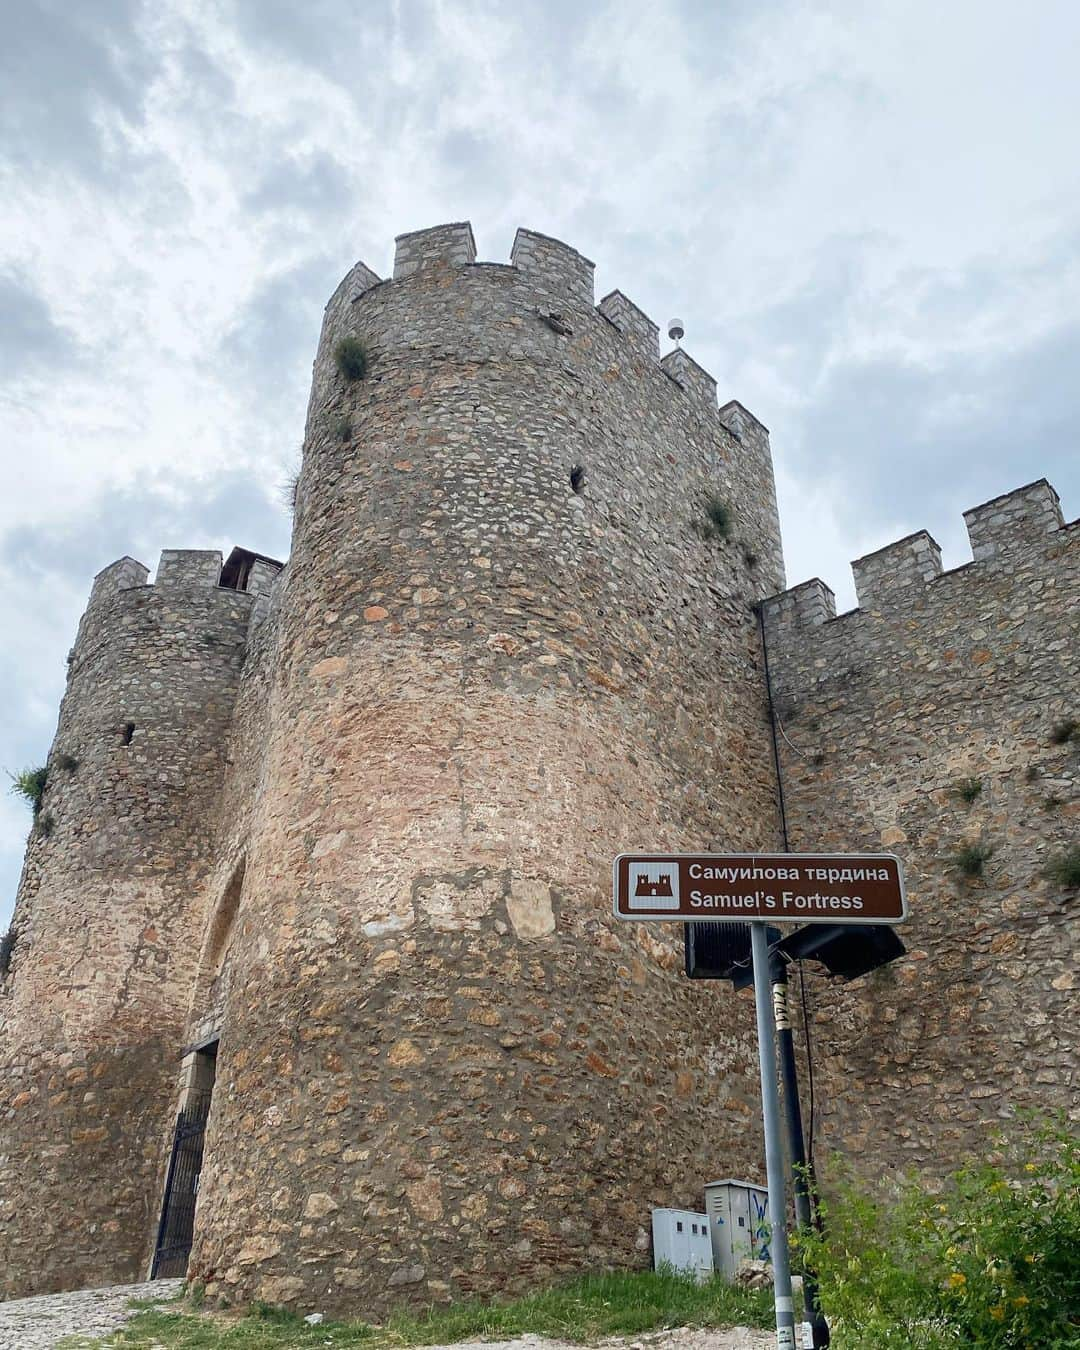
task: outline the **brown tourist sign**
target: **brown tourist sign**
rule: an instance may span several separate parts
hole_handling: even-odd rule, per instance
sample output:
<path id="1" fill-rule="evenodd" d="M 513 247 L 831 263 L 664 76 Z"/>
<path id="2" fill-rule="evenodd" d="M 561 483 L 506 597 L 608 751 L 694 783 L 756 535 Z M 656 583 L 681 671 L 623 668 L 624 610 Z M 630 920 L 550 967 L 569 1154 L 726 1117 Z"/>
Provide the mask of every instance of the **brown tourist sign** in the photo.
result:
<path id="1" fill-rule="evenodd" d="M 614 913 L 619 919 L 636 920 L 751 921 L 846 924 L 896 924 L 906 920 L 908 913 L 902 864 L 894 855 L 778 854 L 701 855 L 632 853 L 619 855 L 614 862 Z"/>

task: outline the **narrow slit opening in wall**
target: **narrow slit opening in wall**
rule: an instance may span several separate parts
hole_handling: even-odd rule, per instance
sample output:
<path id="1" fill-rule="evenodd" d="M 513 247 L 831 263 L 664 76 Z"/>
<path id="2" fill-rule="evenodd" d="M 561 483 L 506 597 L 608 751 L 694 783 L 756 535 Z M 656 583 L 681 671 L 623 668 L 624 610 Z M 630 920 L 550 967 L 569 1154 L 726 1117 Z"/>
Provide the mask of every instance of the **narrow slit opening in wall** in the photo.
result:
<path id="1" fill-rule="evenodd" d="M 135 722 L 127 722 L 124 726 L 121 735 L 121 744 L 128 747 L 132 742 L 136 727 Z"/>
<path id="2" fill-rule="evenodd" d="M 583 465 L 577 464 L 571 467 L 569 478 L 571 487 L 573 492 L 578 495 L 583 494 L 586 483 L 586 473 Z"/>

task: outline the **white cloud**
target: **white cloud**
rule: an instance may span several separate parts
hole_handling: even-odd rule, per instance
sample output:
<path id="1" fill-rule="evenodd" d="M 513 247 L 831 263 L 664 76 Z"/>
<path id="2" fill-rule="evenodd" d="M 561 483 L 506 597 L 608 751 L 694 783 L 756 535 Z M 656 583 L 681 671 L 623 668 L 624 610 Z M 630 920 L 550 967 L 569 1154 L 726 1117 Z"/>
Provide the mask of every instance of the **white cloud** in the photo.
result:
<path id="1" fill-rule="evenodd" d="M 1080 475 L 1065 429 L 1075 425 L 1080 395 L 1064 374 L 1080 297 L 1080 180 L 1072 169 L 1080 90 L 1072 69 L 1080 11 L 1065 0 L 1019 11 L 1007 2 L 888 5 L 615 0 L 587 7 L 564 0 L 403 0 L 357 7 L 346 0 L 170 0 L 88 5 L 78 23 L 54 0 L 38 0 L 8 18 L 10 61 L 0 98 L 0 273 L 28 286 L 24 317 L 38 357 L 0 370 L 4 467 L 0 533 L 37 528 L 55 544 L 124 552 L 124 521 L 102 517 L 105 501 L 174 501 L 174 529 L 199 532 L 198 498 L 236 502 L 232 534 L 251 546 L 251 500 L 219 493 L 227 467 L 267 486 L 281 477 L 301 438 L 311 360 L 324 299 L 356 257 L 387 274 L 394 234 L 450 219 L 471 218 L 483 257 L 504 259 L 520 223 L 561 236 L 597 260 L 601 288 L 621 287 L 659 321 L 681 312 L 692 352 L 772 428 L 792 582 L 818 572 L 850 603 L 847 559 L 922 525 L 962 558 L 961 509 L 1006 488 L 1019 460 L 1004 426 L 1041 441 L 1026 453 L 1075 506 Z M 12 632 L 10 686 L 26 695 L 0 730 L 0 764 L 42 756 L 51 731 L 55 690 L 39 673 L 61 667 L 88 578 L 72 573 L 55 583 L 4 574 L 0 618 Z M 4 804 L 0 834 L 9 882 L 21 851 L 21 823 Z"/>

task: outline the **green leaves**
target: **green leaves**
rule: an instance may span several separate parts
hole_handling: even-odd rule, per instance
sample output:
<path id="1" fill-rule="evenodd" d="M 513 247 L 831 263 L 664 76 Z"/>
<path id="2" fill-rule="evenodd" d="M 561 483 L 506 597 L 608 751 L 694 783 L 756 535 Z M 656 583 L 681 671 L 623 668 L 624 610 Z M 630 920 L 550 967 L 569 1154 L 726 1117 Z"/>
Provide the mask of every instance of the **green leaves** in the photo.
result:
<path id="1" fill-rule="evenodd" d="M 825 1315 L 839 1323 L 834 1342 L 838 1350 L 900 1349 L 931 1350 L 959 1344 L 1000 1347 L 1080 1345 L 1080 1143 L 1065 1126 L 1032 1128 L 1020 1142 L 1006 1145 L 1002 1162 L 976 1165 L 956 1173 L 941 1193 L 931 1193 L 917 1175 L 872 1194 L 849 1178 L 838 1183 L 823 1208 L 826 1232 L 801 1239 L 797 1251 L 817 1274 Z"/>

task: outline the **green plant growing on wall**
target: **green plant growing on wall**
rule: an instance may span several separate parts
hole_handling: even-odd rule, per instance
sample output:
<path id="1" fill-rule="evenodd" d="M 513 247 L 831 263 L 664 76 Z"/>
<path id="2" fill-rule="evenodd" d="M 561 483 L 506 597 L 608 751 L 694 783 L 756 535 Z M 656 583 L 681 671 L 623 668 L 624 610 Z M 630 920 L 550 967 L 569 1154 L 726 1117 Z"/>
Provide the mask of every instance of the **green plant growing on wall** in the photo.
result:
<path id="1" fill-rule="evenodd" d="M 1055 810 L 1064 804 L 1064 800 L 1059 794 L 1053 793 L 1049 793 L 1044 797 L 1042 805 L 1044 809 L 1050 811 Z"/>
<path id="2" fill-rule="evenodd" d="M 958 782 L 954 789 L 955 795 L 965 803 L 972 804 L 979 796 L 983 789 L 983 783 L 981 779 L 973 777 L 969 777 Z"/>
<path id="3" fill-rule="evenodd" d="M 349 416 L 343 413 L 332 420 L 330 428 L 332 437 L 339 442 L 345 442 L 349 440 L 351 432 L 351 420 Z"/>
<path id="4" fill-rule="evenodd" d="M 78 768 L 79 762 L 76 757 L 68 753 L 61 753 L 56 758 L 56 764 L 59 769 L 72 774 Z"/>
<path id="5" fill-rule="evenodd" d="M 1050 860 L 1045 867 L 1044 874 L 1049 880 L 1064 889 L 1075 889 L 1080 887 L 1080 844 L 1074 844 L 1065 850 L 1065 852 Z"/>
<path id="6" fill-rule="evenodd" d="M 291 513 L 295 514 L 297 503 L 299 486 L 301 474 L 301 467 L 298 462 L 288 475 L 282 482 L 279 489 L 282 502 L 288 508 Z"/>
<path id="7" fill-rule="evenodd" d="M 46 765 L 35 768 L 27 768 L 15 774 L 9 774 L 12 780 L 11 792 L 22 797 L 31 807 L 35 818 L 39 815 L 47 781 L 48 771 Z"/>
<path id="8" fill-rule="evenodd" d="M 359 338 L 347 337 L 340 340 L 334 348 L 334 359 L 339 372 L 347 381 L 352 382 L 363 379 L 367 371 L 369 360 L 367 348 Z"/>
<path id="9" fill-rule="evenodd" d="M 17 929 L 12 924 L 0 939 L 0 977 L 6 976 L 10 972 L 13 953 L 18 939 Z"/>
<path id="10" fill-rule="evenodd" d="M 964 846 L 953 856 L 953 862 L 956 868 L 965 876 L 973 878 L 982 875 L 985 863 L 992 854 L 992 848 L 981 843 L 973 843 Z"/>
<path id="11" fill-rule="evenodd" d="M 718 539 L 726 541 L 731 537 L 733 526 L 733 515 L 730 507 L 724 499 L 715 493 L 706 493 L 703 504 L 703 519 L 696 526 L 699 533 L 707 540 Z"/>
<path id="12" fill-rule="evenodd" d="M 1051 730 L 1050 740 L 1054 745 L 1061 745 L 1080 739 L 1080 721 L 1070 717 L 1055 723 Z"/>
<path id="13" fill-rule="evenodd" d="M 55 818 L 51 813 L 47 812 L 36 815 L 35 820 L 35 828 L 38 834 L 43 838 L 48 839 L 53 834 L 55 827 Z"/>

